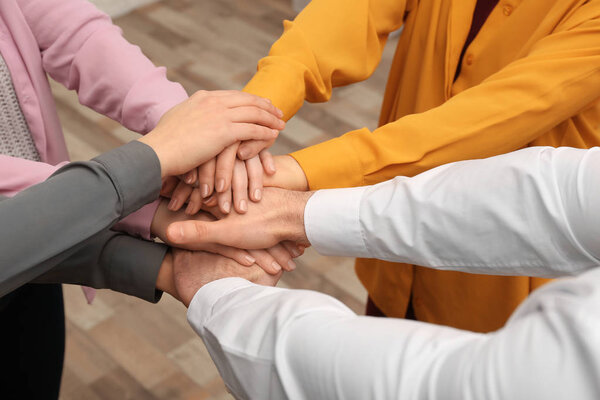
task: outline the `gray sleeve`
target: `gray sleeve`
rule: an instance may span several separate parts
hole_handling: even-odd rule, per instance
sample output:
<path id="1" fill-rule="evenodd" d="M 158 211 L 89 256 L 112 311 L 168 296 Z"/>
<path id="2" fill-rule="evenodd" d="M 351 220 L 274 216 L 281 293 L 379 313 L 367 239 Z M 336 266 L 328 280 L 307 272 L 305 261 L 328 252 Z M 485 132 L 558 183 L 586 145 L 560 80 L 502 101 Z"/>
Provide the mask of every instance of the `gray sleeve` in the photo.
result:
<path id="1" fill-rule="evenodd" d="M 0 202 L 0 296 L 41 275 L 70 257 L 78 250 L 75 246 L 112 226 L 115 222 L 157 198 L 161 184 L 160 163 L 152 148 L 140 142 L 133 141 L 87 162 L 72 163 L 62 168 L 46 181 L 25 190 L 14 197 Z"/>
<path id="2" fill-rule="evenodd" d="M 154 303 L 160 300 L 163 293 L 155 288 L 158 273 L 168 247 L 166 245 L 142 240 L 109 230 L 104 230 L 86 241 L 75 246 L 75 250 L 70 256 L 47 272 L 35 279 L 32 283 L 62 283 L 86 285 L 98 289 L 109 289 L 146 300 Z"/>

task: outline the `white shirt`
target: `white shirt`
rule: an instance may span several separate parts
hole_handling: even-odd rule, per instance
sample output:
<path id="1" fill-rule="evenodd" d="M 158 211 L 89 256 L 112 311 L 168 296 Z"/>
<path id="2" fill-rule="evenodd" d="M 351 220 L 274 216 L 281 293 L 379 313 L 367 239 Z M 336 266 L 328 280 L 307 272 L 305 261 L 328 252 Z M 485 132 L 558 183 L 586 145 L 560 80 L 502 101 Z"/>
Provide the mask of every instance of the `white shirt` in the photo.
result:
<path id="1" fill-rule="evenodd" d="M 310 198 L 304 214 L 308 240 L 323 254 L 368 257 L 473 273 L 553 277 L 580 274 L 577 278 L 559 280 L 536 291 L 521 305 L 502 329 L 491 334 L 480 334 L 413 321 L 358 316 L 334 298 L 315 292 L 257 286 L 239 278 L 220 279 L 203 287 L 196 294 L 188 310 L 188 320 L 203 340 L 231 392 L 238 398 L 247 399 L 600 399 L 600 268 L 600 195 L 600 148 L 588 150 L 542 148 L 538 147 L 484 160 L 467 161 L 445 165 L 410 179 L 402 177 L 370 187 L 319 191 Z"/>

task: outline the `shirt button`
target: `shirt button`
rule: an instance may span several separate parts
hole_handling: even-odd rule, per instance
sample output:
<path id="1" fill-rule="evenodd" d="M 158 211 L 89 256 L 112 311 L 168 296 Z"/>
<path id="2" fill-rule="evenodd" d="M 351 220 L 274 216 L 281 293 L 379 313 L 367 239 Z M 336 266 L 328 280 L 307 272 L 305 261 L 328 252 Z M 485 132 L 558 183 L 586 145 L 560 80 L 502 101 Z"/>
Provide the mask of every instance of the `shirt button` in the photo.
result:
<path id="1" fill-rule="evenodd" d="M 512 6 L 507 4 L 508 5 L 504 5 L 503 10 L 503 12 L 505 16 L 509 16 L 511 15 L 513 11 L 513 7 Z"/>
<path id="2" fill-rule="evenodd" d="M 465 59 L 465 61 L 466 65 L 470 65 L 469 66 L 473 64 L 473 58 L 474 58 L 473 54 L 468 54 Z"/>

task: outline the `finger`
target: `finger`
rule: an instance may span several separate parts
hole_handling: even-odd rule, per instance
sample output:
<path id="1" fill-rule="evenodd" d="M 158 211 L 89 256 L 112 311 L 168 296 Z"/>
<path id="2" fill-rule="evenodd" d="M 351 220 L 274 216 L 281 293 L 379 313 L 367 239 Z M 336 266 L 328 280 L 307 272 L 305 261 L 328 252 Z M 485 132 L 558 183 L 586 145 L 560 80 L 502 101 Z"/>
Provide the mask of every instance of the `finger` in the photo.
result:
<path id="1" fill-rule="evenodd" d="M 246 213 L 248 209 L 248 175 L 246 169 L 246 164 L 242 161 L 236 159 L 233 178 L 232 182 L 233 196 L 233 202 L 235 210 L 239 213 L 242 214 Z"/>
<path id="2" fill-rule="evenodd" d="M 248 185 L 248 192 L 251 200 L 256 202 L 260 201 L 262 197 L 263 181 L 263 168 L 259 157 L 255 157 L 245 161 Z"/>
<path id="3" fill-rule="evenodd" d="M 217 156 L 215 176 L 216 186 L 215 188 L 218 193 L 222 193 L 230 188 L 236 157 L 238 143 L 234 143 L 234 144 L 226 148 Z"/>
<path id="4" fill-rule="evenodd" d="M 273 105 L 269 99 L 264 98 L 248 93 L 232 90 L 223 90 L 221 91 L 216 91 L 210 92 L 215 96 L 219 97 L 223 104 L 230 108 L 249 106 L 253 106 L 258 107 L 267 111 L 279 118 L 283 118 L 283 112 Z"/>
<path id="5" fill-rule="evenodd" d="M 210 205 L 205 202 L 202 207 L 202 210 L 206 212 L 214 217 L 219 220 L 224 218 L 228 215 L 221 211 L 218 205 L 217 195 L 215 195 L 210 198 Z"/>
<path id="6" fill-rule="evenodd" d="M 267 149 L 260 151 L 259 156 L 265 172 L 269 175 L 273 175 L 276 173 L 276 169 L 274 160 L 272 155 Z"/>
<path id="7" fill-rule="evenodd" d="M 203 201 L 203 206 L 202 208 L 207 211 L 211 211 L 211 208 L 218 206 L 217 193 L 213 193 L 211 196 Z"/>
<path id="8" fill-rule="evenodd" d="M 285 122 L 280 119 L 271 113 L 262 109 L 255 107 L 250 107 L 247 106 L 243 107 L 239 107 L 231 109 L 229 111 L 230 118 L 232 122 L 247 123 L 252 123 L 282 131 L 285 127 Z"/>
<path id="9" fill-rule="evenodd" d="M 189 185 L 182 181 L 180 181 L 175 189 L 172 194 L 170 204 L 169 202 L 168 209 L 172 211 L 176 211 L 180 209 L 184 205 L 191 193 L 193 189 L 193 187 Z"/>
<path id="10" fill-rule="evenodd" d="M 180 181 L 179 178 L 172 176 L 165 178 L 161 188 L 160 195 L 164 197 L 171 197 L 172 193 L 175 189 Z"/>
<path id="11" fill-rule="evenodd" d="M 304 252 L 304 247 L 299 246 L 294 243 L 294 242 L 289 241 L 285 241 L 280 244 L 289 252 L 293 258 L 295 258 L 300 257 Z"/>
<path id="12" fill-rule="evenodd" d="M 231 187 L 224 192 L 222 193 L 217 193 L 217 200 L 218 206 L 221 212 L 228 215 L 231 210 L 231 204 L 232 198 Z"/>
<path id="13" fill-rule="evenodd" d="M 201 209 L 202 205 L 202 199 L 199 188 L 194 188 L 191 193 L 188 199 L 188 205 L 185 211 L 186 215 L 195 215 Z"/>
<path id="14" fill-rule="evenodd" d="M 253 265 L 256 263 L 256 259 L 251 256 L 249 252 L 245 250 L 227 246 L 216 244 L 211 244 L 205 248 L 206 251 L 221 255 L 232 259 L 240 264 L 248 267 Z"/>
<path id="15" fill-rule="evenodd" d="M 283 268 L 268 251 L 264 250 L 249 250 L 250 255 L 256 259 L 256 264 L 262 268 L 266 272 L 271 275 L 279 273 Z"/>
<path id="16" fill-rule="evenodd" d="M 296 263 L 292 260 L 292 256 L 280 243 L 266 250 L 271 254 L 278 264 L 282 266 L 285 271 L 292 271 L 296 269 Z"/>
<path id="17" fill-rule="evenodd" d="M 222 221 L 209 222 L 192 220 L 186 220 L 172 223 L 167 228 L 166 236 L 169 242 L 180 247 L 190 248 L 192 246 L 199 248 L 204 245 L 211 244 L 216 244 L 231 245 L 230 240 L 231 236 L 224 233 L 226 225 L 222 225 Z"/>
<path id="18" fill-rule="evenodd" d="M 275 141 L 274 139 L 266 141 L 264 140 L 253 140 L 245 141 L 241 143 L 238 149 L 238 157 L 242 160 L 246 160 L 254 157 L 258 155 L 262 151 L 272 146 Z"/>
<path id="19" fill-rule="evenodd" d="M 186 184 L 191 185 L 193 185 L 197 180 L 197 169 L 195 168 L 193 169 L 184 175 L 183 180 Z"/>
<path id="20" fill-rule="evenodd" d="M 232 123 L 228 131 L 233 137 L 235 141 L 259 140 L 266 141 L 273 141 L 277 138 L 279 134 L 279 130 L 273 129 L 259 125 L 250 123 Z M 237 152 L 237 146 L 236 149 Z"/>
<path id="21" fill-rule="evenodd" d="M 216 166 L 216 159 L 213 158 L 209 161 L 205 163 L 198 168 L 198 180 L 200 191 L 202 198 L 206 198 L 212 194 L 214 189 L 215 174 Z"/>

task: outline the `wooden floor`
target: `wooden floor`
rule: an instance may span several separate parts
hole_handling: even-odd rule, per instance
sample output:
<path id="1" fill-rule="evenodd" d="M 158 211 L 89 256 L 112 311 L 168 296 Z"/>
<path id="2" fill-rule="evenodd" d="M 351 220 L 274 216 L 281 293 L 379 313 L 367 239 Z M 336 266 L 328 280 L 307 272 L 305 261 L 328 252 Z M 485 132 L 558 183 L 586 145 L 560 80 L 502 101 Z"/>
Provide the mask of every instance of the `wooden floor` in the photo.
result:
<path id="1" fill-rule="evenodd" d="M 196 336 L 186 322 L 185 308 L 166 294 L 157 306 L 110 291 L 101 291 L 92 307 L 87 305 L 78 287 L 65 286 L 68 331 L 66 361 L 61 399 L 221 399 L 230 398 L 200 339 Z M 145 7 L 115 20 L 122 28 L 127 39 L 136 44 L 157 64 L 167 66 L 170 78 L 182 83 L 189 93 L 202 89 L 241 88 L 254 72 L 257 61 L 268 52 L 269 47 L 282 32 L 282 19 L 292 19 L 293 15 L 289 0 L 166 0 Z M 290 123 L 274 147 L 274 152 L 282 154 L 329 139 L 344 132 L 364 126 L 375 127 L 394 44 L 390 42 L 386 49 L 383 62 L 376 74 L 366 82 L 337 90 L 329 104 L 306 105 Z M 74 95 L 57 85 L 53 86 L 72 159 L 86 159 L 137 137 L 116 123 L 78 105 Z M 280 283 L 282 287 L 315 289 L 335 296 L 359 313 L 364 310 L 365 291 L 354 276 L 352 259 L 322 257 L 311 250 L 298 261 L 299 267 L 295 272 L 285 275 Z"/>

